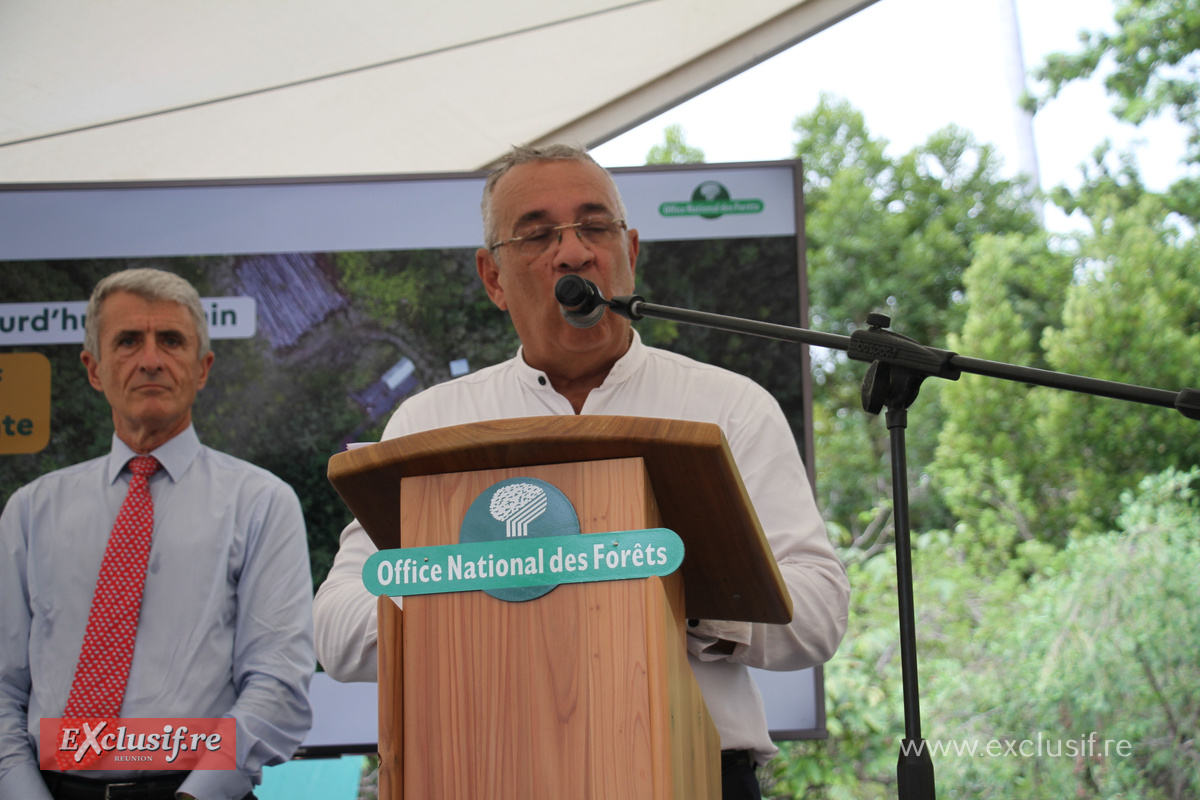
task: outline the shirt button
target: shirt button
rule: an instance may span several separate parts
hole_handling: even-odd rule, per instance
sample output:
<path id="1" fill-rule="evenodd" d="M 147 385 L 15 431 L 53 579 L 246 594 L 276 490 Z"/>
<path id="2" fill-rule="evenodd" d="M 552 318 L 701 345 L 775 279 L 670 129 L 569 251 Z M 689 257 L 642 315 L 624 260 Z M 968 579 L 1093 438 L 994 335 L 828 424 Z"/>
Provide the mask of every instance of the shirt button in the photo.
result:
<path id="1" fill-rule="evenodd" d="M 543 386 L 547 385 L 546 384 L 546 378 L 543 376 L 539 376 L 538 379 L 538 383 Z"/>

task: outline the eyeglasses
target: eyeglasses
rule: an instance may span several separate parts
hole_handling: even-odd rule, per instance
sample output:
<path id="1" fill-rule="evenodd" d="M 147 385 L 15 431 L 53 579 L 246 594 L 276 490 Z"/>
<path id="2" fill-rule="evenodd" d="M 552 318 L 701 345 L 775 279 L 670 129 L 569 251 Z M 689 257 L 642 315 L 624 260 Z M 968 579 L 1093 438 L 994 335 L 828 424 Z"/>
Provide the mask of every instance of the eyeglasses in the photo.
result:
<path id="1" fill-rule="evenodd" d="M 574 229 L 578 239 L 588 245 L 603 246 L 612 243 L 622 230 L 628 228 L 624 219 L 590 218 L 573 223 L 558 225 L 539 225 L 526 230 L 515 237 L 494 244 L 486 248 L 494 254 L 501 246 L 512 245 L 522 257 L 531 259 L 541 255 L 555 245 L 561 243 L 564 230 Z"/>

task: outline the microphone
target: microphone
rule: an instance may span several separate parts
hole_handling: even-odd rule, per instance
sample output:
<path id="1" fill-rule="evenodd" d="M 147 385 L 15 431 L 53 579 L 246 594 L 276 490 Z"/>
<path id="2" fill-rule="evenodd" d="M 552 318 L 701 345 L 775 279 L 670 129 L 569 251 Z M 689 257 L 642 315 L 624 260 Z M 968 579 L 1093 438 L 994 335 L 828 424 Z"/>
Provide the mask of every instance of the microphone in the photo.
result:
<path id="1" fill-rule="evenodd" d="M 598 323 L 602 317 L 608 304 L 599 288 L 592 282 L 574 274 L 568 274 L 559 279 L 555 288 L 555 296 L 560 305 L 562 315 L 569 324 L 578 328 L 588 328 Z"/>

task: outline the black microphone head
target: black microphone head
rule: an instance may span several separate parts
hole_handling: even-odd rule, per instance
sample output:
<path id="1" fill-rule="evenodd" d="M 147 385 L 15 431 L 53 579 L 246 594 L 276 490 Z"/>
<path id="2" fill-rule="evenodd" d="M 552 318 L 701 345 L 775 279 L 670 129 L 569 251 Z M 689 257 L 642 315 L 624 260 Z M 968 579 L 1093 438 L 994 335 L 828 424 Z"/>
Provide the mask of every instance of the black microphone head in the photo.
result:
<path id="1" fill-rule="evenodd" d="M 574 327 L 585 328 L 595 325 L 602 317 L 607 307 L 607 303 L 598 287 L 590 281 L 574 274 L 568 274 L 559 279 L 555 288 L 555 295 L 560 305 L 561 312 L 565 320 Z"/>
<path id="2" fill-rule="evenodd" d="M 575 308 L 585 303 L 590 295 L 588 282 L 580 276 L 573 274 L 568 274 L 559 279 L 556 284 L 555 291 L 556 300 L 564 307 Z"/>

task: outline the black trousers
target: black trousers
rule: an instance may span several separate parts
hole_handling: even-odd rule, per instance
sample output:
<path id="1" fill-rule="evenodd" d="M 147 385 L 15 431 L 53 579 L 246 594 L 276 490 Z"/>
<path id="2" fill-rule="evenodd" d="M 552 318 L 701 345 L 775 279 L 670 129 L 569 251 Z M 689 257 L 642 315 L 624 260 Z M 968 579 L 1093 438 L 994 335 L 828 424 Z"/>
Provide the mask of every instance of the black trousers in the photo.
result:
<path id="1" fill-rule="evenodd" d="M 143 777 L 126 782 L 119 779 L 111 782 L 84 778 L 53 771 L 42 770 L 42 777 L 55 800 L 141 800 L 174 800 L 175 792 L 187 776 L 187 773 L 168 773 L 160 777 Z M 256 800 L 252 792 L 241 800 Z"/>
<path id="2" fill-rule="evenodd" d="M 722 751 L 722 800 L 761 800 L 761 794 L 753 758 L 748 751 Z"/>

